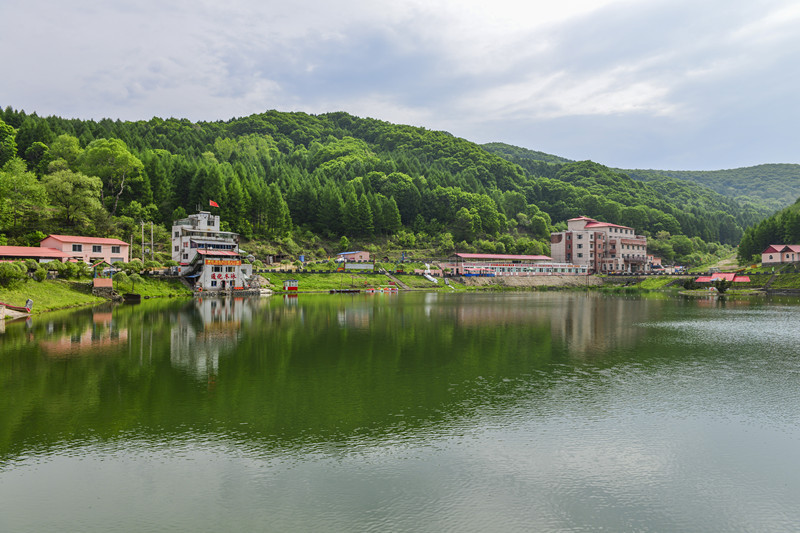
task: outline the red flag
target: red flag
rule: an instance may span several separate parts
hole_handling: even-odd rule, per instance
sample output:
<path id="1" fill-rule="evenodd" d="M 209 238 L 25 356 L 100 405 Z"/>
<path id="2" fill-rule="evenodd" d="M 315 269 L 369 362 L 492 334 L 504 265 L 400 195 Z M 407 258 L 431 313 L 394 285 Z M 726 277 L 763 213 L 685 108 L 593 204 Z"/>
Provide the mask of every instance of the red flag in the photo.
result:
<path id="1" fill-rule="evenodd" d="M 210 206 L 217 207 L 219 207 L 218 203 L 212 200 L 209 200 L 209 202 Z"/>

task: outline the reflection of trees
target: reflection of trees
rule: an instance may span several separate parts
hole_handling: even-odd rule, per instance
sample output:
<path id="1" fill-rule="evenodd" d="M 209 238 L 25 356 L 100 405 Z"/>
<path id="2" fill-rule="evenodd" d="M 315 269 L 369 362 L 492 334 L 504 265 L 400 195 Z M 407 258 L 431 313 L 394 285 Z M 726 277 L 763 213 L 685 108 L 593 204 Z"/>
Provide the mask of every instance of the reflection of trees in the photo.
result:
<path id="1" fill-rule="evenodd" d="M 108 438 L 128 432 L 168 436 L 187 431 L 236 433 L 269 445 L 345 439 L 354 434 L 382 435 L 396 430 L 398 422 L 410 429 L 459 417 L 475 407 L 516 401 L 509 388 L 490 385 L 525 381 L 526 391 L 549 387 L 552 364 L 570 356 L 565 345 L 583 341 L 585 333 L 618 336 L 616 327 L 603 325 L 620 318 L 633 319 L 626 306 L 583 295 L 442 295 L 406 294 L 399 298 L 386 299 L 363 295 L 303 296 L 291 307 L 278 298 L 244 301 L 231 306 L 220 299 L 217 306 L 198 302 L 149 301 L 137 306 L 123 306 L 113 309 L 114 326 L 128 332 L 124 341 L 83 357 L 56 359 L 41 357 L 35 341 L 48 330 L 39 320 L 30 331 L 15 327 L 0 339 L 0 384 L 7 393 L 0 398 L 0 458 L 36 443 L 44 445 L 62 438 L 81 439 L 81 435 Z M 84 331 L 93 320 L 91 312 L 81 311 L 55 318 L 54 331 Z M 213 377 L 213 387 L 194 378 L 198 375 Z M 631 312 L 642 316 L 646 307 Z"/>

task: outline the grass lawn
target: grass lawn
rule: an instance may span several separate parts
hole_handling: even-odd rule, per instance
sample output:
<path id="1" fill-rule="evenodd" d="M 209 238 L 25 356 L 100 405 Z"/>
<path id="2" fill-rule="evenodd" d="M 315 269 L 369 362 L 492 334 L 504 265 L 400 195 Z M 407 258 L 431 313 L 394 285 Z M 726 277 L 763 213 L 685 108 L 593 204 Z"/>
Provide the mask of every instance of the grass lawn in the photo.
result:
<path id="1" fill-rule="evenodd" d="M 775 279 L 771 285 L 770 284 L 770 289 L 800 289 L 800 274 L 794 273 L 782 273 L 777 275 Z"/>
<path id="2" fill-rule="evenodd" d="M 269 280 L 273 290 L 283 291 L 283 282 L 288 279 L 294 279 L 298 281 L 298 290 L 303 291 L 328 291 L 332 289 L 361 289 L 391 286 L 391 281 L 385 274 L 369 273 L 337 272 L 333 273 L 305 273 L 272 271 L 260 275 Z M 441 279 L 437 285 L 421 276 L 405 275 L 400 275 L 396 277 L 411 289 L 443 289 L 450 290 Z M 450 281 L 454 289 L 461 290 L 465 289 L 464 285 Z"/>
<path id="3" fill-rule="evenodd" d="M 11 288 L 0 288 L 0 302 L 20 306 L 24 305 L 28 297 L 34 301 L 32 313 L 38 313 L 58 309 L 103 303 L 109 301 L 104 298 L 96 297 L 91 294 L 91 279 L 71 280 L 47 280 L 38 282 L 30 278 Z M 191 291 L 176 280 L 159 280 L 146 278 L 141 282 L 135 284 L 135 292 L 140 294 L 144 297 L 158 297 L 191 296 Z M 120 293 L 131 292 L 131 285 L 119 286 L 115 283 L 115 290 Z"/>
<path id="4" fill-rule="evenodd" d="M 34 301 L 32 312 L 37 313 L 62 308 L 80 306 L 108 301 L 103 298 L 96 297 L 91 294 L 91 289 L 88 281 L 84 280 L 78 282 L 61 280 L 47 280 L 40 282 L 29 279 L 9 289 L 5 288 L 0 289 L 0 301 L 8 304 L 22 306 L 29 297 Z"/>
<path id="5" fill-rule="evenodd" d="M 666 285 L 673 281 L 676 278 L 664 276 L 660 276 L 656 277 L 649 277 L 645 279 L 640 283 L 636 287 L 647 290 L 657 290 L 664 289 Z"/>
<path id="6" fill-rule="evenodd" d="M 137 282 L 134 286 L 129 283 L 121 284 L 117 282 L 114 283 L 114 290 L 121 294 L 129 292 L 134 292 L 140 294 L 144 297 L 162 297 L 191 296 L 192 292 L 179 281 L 174 279 L 164 280 L 166 279 L 154 279 L 143 276 L 143 281 Z"/>
<path id="7" fill-rule="evenodd" d="M 355 274 L 348 272 L 339 272 L 327 274 L 316 273 L 274 272 L 259 274 L 270 281 L 273 290 L 282 291 L 284 281 L 290 279 L 298 280 L 298 291 L 328 291 L 332 289 L 349 289 L 353 288 L 362 289 L 370 287 L 376 287 L 389 286 L 389 278 L 382 274 Z"/>

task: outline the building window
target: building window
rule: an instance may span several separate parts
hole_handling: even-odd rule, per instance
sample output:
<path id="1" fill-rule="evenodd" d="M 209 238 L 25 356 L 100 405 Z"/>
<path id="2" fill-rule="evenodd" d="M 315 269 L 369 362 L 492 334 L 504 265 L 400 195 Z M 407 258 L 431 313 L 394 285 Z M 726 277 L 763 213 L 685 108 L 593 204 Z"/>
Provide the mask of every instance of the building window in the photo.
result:
<path id="1" fill-rule="evenodd" d="M 212 268 L 212 272 L 222 272 L 222 267 L 220 266 L 213 266 Z"/>
<path id="2" fill-rule="evenodd" d="M 72 244 L 72 251 L 75 252 L 82 252 L 82 245 L 80 244 Z"/>
<path id="3" fill-rule="evenodd" d="M 188 259 L 188 254 L 183 254 L 183 259 Z"/>
<path id="4" fill-rule="evenodd" d="M 174 235 L 176 237 L 180 237 L 180 231 L 176 231 Z"/>
<path id="5" fill-rule="evenodd" d="M 582 253 L 578 253 L 577 256 L 578 258 L 582 258 L 583 256 L 583 254 Z"/>
<path id="6" fill-rule="evenodd" d="M 174 251 L 178 252 L 180 249 L 180 247 L 179 246 L 175 246 L 174 249 Z"/>
<path id="7" fill-rule="evenodd" d="M 582 244 L 577 244 L 577 248 L 580 249 L 582 248 Z"/>
<path id="8" fill-rule="evenodd" d="M 92 245 L 92 253 L 102 253 L 102 246 L 100 245 Z"/>
<path id="9" fill-rule="evenodd" d="M 212 287 L 216 287 L 217 285 L 217 281 L 213 280 L 215 281 L 211 281 L 211 285 Z"/>
<path id="10" fill-rule="evenodd" d="M 773 258 L 773 256 L 771 255 L 769 255 L 769 259 L 772 260 Z"/>
<path id="11" fill-rule="evenodd" d="M 583 235 L 584 234 L 578 234 L 577 237 L 578 239 L 582 239 Z"/>
<path id="12" fill-rule="evenodd" d="M 121 247 L 119 246 L 112 246 L 111 249 L 112 253 L 118 254 L 121 253 Z"/>

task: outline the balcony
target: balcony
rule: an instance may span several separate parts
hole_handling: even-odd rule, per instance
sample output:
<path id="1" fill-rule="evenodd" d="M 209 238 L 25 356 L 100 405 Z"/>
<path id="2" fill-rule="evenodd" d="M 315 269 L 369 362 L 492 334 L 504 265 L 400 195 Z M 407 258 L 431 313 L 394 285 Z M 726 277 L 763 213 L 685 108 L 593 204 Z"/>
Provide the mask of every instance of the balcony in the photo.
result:
<path id="1" fill-rule="evenodd" d="M 633 257 L 625 257 L 624 260 L 625 263 L 642 264 L 646 263 L 646 258 L 644 257 L 635 256 Z"/>

